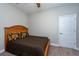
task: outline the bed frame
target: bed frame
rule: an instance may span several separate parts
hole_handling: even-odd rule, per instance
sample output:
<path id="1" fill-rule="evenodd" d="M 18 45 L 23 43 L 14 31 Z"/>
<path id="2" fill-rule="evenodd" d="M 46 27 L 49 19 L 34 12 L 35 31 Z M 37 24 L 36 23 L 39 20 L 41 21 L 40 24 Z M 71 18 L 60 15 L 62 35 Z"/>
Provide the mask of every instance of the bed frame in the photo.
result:
<path id="1" fill-rule="evenodd" d="M 24 27 L 26 26 L 18 25 L 13 25 L 15 26 L 6 27 L 4 28 L 5 32 L 4 31 L 5 35 L 5 51 L 8 51 L 8 33 L 10 32 L 14 33 L 12 32 L 28 32 L 28 28 Z M 44 55 L 47 56 L 48 55 L 49 43 L 48 41 L 46 48 L 45 49 Z"/>

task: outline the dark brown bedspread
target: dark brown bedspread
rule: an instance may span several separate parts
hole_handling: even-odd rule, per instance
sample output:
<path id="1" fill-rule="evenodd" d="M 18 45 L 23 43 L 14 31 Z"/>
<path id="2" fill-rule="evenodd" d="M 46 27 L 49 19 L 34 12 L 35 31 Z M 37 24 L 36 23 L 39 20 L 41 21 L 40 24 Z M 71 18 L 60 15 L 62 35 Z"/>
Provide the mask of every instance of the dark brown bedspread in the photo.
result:
<path id="1" fill-rule="evenodd" d="M 25 55 L 44 55 L 44 52 L 47 44 L 49 40 L 47 37 L 43 37 L 35 36 L 29 36 L 28 38 L 24 39 L 18 39 L 14 41 L 13 48 L 17 51 L 18 51 L 23 52 L 20 54 Z M 18 52 L 18 53 L 19 53 L 20 52 Z"/>

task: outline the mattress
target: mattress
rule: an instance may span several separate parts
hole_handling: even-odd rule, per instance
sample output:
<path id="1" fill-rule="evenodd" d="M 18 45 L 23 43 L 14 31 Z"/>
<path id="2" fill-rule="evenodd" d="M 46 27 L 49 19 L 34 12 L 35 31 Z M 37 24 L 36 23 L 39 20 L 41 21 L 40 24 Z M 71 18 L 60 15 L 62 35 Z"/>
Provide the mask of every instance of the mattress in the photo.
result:
<path id="1" fill-rule="evenodd" d="M 12 47 L 11 44 L 9 45 L 9 48 L 10 48 L 17 52 L 18 51 L 19 54 L 19 51 L 21 52 L 20 54 L 22 55 L 35 55 L 35 56 L 38 55 L 38 56 L 40 55 L 41 56 L 44 55 L 45 49 L 48 42 L 49 42 L 49 39 L 47 37 L 39 37 L 39 36 L 30 36 L 24 39 L 18 39 L 14 41 L 14 43 L 12 44 Z M 11 42 L 10 43 L 11 43 Z"/>

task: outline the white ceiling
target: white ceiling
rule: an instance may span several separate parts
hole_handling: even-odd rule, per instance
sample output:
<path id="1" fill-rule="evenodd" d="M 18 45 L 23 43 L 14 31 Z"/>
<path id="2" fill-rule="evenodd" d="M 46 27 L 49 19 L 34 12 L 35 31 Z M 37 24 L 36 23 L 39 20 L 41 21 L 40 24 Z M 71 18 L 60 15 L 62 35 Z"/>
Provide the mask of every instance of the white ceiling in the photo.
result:
<path id="1" fill-rule="evenodd" d="M 26 13 L 29 14 L 33 13 L 44 10 L 55 7 L 63 6 L 64 5 L 69 5 L 66 3 L 41 3 L 40 9 L 39 7 L 38 9 L 36 3 L 13 3 L 12 5 L 20 9 Z"/>

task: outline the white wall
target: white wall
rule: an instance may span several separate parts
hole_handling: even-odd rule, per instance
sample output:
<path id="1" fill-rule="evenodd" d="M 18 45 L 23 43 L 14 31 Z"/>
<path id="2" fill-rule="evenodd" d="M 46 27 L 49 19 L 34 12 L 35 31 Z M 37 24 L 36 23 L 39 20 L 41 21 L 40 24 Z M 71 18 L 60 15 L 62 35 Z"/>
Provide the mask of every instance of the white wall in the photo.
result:
<path id="1" fill-rule="evenodd" d="M 27 19 L 27 15 L 22 12 L 18 9 L 13 6 L 12 6 L 8 4 L 0 4 L 0 50 L 4 49 L 4 27 L 11 26 L 11 25 L 20 24 L 28 27 Z"/>
<path id="2" fill-rule="evenodd" d="M 29 23 L 29 33 L 32 35 L 45 36 L 46 36 L 51 40 L 51 44 L 52 43 L 58 44 L 59 43 L 58 34 L 58 16 L 66 15 L 71 14 L 77 14 L 79 11 L 79 5 L 75 4 L 72 5 L 64 6 L 63 6 L 50 9 L 49 9 L 45 11 L 32 14 L 29 16 L 29 21 L 28 19 Z M 79 45 L 79 43 L 76 44 Z M 77 41 L 79 40 L 78 38 Z"/>

